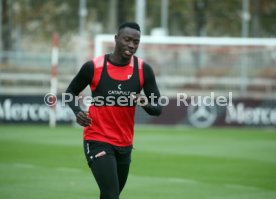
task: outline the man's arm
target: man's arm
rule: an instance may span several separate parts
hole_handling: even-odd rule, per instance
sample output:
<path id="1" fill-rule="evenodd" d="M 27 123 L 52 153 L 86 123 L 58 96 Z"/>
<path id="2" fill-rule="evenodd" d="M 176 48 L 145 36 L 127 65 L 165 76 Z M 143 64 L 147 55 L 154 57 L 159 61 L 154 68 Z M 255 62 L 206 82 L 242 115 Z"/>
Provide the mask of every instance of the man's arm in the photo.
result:
<path id="1" fill-rule="evenodd" d="M 154 73 L 152 69 L 148 64 L 144 63 L 143 70 L 144 82 L 143 89 L 145 94 L 147 98 L 149 103 L 146 105 L 141 107 L 148 113 L 148 114 L 157 116 L 161 114 L 162 110 L 162 105 L 161 107 L 158 103 L 158 100 L 160 96 L 160 93 L 156 83 L 155 77 Z M 150 97 L 151 96 L 153 97 Z"/>
<path id="2" fill-rule="evenodd" d="M 66 91 L 66 93 L 72 96 L 73 100 L 69 102 L 68 103 L 68 104 L 76 116 L 76 119 L 78 123 L 82 126 L 87 126 L 91 124 L 91 119 L 89 118 L 87 113 L 81 110 L 78 103 L 74 103 L 77 101 L 77 102 L 79 101 L 74 98 L 78 97 L 79 93 L 86 88 L 87 85 L 89 85 L 92 79 L 94 71 L 93 67 L 93 63 L 94 62 L 90 61 L 88 62 L 87 62 L 83 65 L 78 73 L 73 79 L 69 85 Z"/>

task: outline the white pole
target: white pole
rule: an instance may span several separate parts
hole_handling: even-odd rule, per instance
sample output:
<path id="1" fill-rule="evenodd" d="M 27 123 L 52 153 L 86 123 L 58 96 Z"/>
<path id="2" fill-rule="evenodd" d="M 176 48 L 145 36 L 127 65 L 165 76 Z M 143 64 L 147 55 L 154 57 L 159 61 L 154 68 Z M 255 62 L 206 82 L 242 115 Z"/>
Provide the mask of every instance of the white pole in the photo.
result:
<path id="1" fill-rule="evenodd" d="M 51 61 L 51 85 L 50 92 L 52 95 L 51 103 L 52 103 L 50 111 L 49 119 L 49 123 L 50 127 L 55 127 L 56 125 L 56 107 L 57 97 L 56 99 L 57 92 L 58 78 L 57 80 L 58 66 L 58 56 L 59 58 L 58 49 L 58 34 L 56 31 L 53 35 L 53 43 Z"/>
<path id="2" fill-rule="evenodd" d="M 135 16 L 136 22 L 140 25 L 141 31 L 141 35 L 144 35 L 145 31 L 145 15 L 146 5 L 145 0 L 136 0 L 136 7 Z"/>
<path id="3" fill-rule="evenodd" d="M 249 35 L 249 22 L 250 18 L 249 7 L 249 0 L 243 0 L 242 3 L 242 37 L 248 37 Z"/>
<path id="4" fill-rule="evenodd" d="M 168 32 L 168 0 L 162 0 L 161 9 L 161 25 L 167 36 Z"/>
<path id="5" fill-rule="evenodd" d="M 118 0 L 110 0 L 109 3 L 109 24 L 108 22 L 109 26 L 108 29 L 109 33 L 114 33 L 114 31 L 116 31 L 117 26 L 117 22 L 118 6 Z"/>
<path id="6" fill-rule="evenodd" d="M 145 15 L 146 5 L 145 0 L 136 0 L 136 4 L 135 17 L 136 22 L 140 25 L 141 33 L 142 37 L 145 33 Z M 139 48 L 136 54 L 139 57 L 144 57 L 144 53 L 143 44 L 141 43 Z"/>
<path id="7" fill-rule="evenodd" d="M 79 9 L 79 34 L 82 36 L 84 32 L 85 20 L 85 19 L 87 15 L 86 0 L 80 0 Z"/>
<path id="8" fill-rule="evenodd" d="M 79 3 L 79 47 L 77 55 L 78 55 L 77 65 L 76 70 L 78 71 L 82 64 L 83 64 L 84 60 L 84 46 L 85 38 L 84 40 L 85 34 L 85 25 L 87 13 L 87 9 L 86 0 L 80 0 Z"/>
<path id="9" fill-rule="evenodd" d="M 241 84 L 241 94 L 244 95 L 245 95 L 247 91 L 248 79 L 248 58 L 246 52 L 246 47 L 243 54 L 242 52 L 241 63 L 241 70 L 240 74 Z M 243 38 L 245 38 L 249 37 L 249 22 L 250 18 L 249 7 L 249 0 L 243 0 L 242 3 L 242 34 L 241 32 Z"/>

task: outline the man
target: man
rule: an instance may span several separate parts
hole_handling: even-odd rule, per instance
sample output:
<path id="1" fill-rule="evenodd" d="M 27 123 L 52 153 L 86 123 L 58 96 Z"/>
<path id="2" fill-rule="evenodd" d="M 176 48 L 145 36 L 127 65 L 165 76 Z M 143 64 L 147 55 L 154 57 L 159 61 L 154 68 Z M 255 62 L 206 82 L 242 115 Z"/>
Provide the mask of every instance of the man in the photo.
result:
<path id="1" fill-rule="evenodd" d="M 90 86 L 94 100 L 91 105 L 88 112 L 82 111 L 79 106 L 75 105 L 73 100 L 69 104 L 76 116 L 77 123 L 84 127 L 84 151 L 90 168 L 100 189 L 100 199 L 118 199 L 127 179 L 130 165 L 133 140 L 135 107 L 136 104 L 140 105 L 148 114 L 157 116 L 161 114 L 162 108 L 157 102 L 160 95 L 155 79 L 154 73 L 150 66 L 141 59 L 134 56 L 140 42 L 140 28 L 138 24 L 133 22 L 129 22 L 121 25 L 115 38 L 115 48 L 113 53 L 94 58 L 93 60 L 85 63 L 70 84 L 66 92 L 76 97 L 88 84 Z M 139 93 L 143 88 L 146 98 L 139 100 Z"/>

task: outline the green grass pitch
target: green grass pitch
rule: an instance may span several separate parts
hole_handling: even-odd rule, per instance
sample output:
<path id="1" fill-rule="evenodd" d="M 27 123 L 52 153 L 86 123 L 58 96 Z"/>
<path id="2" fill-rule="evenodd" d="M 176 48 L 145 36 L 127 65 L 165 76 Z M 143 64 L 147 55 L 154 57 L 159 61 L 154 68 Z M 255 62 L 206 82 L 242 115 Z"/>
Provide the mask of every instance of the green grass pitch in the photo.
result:
<path id="1" fill-rule="evenodd" d="M 120 199 L 259 199 L 276 199 L 276 134 L 275 129 L 221 128 L 199 129 L 175 127 L 137 127 L 135 131 L 135 140 L 130 173 L 127 184 Z M 45 126 L 7 125 L 1 124 L 0 131 L 0 198 L 9 199 L 97 199 L 99 191 L 85 160 L 82 147 L 82 129 L 65 126 L 58 127 L 54 129 Z"/>

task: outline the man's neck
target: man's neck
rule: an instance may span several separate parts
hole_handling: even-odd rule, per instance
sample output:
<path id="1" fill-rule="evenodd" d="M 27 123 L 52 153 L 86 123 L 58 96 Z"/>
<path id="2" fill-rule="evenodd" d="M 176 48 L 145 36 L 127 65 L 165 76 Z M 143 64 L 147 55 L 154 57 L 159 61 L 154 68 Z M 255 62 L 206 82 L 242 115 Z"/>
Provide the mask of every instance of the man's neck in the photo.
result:
<path id="1" fill-rule="evenodd" d="M 108 57 L 108 60 L 112 62 L 112 64 L 120 66 L 128 65 L 130 61 L 130 59 L 125 59 L 120 56 L 116 55 L 115 53 L 111 53 Z"/>

